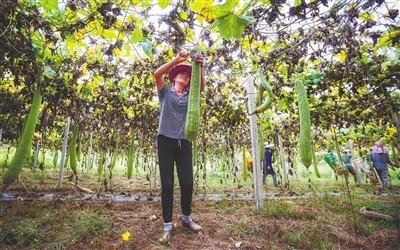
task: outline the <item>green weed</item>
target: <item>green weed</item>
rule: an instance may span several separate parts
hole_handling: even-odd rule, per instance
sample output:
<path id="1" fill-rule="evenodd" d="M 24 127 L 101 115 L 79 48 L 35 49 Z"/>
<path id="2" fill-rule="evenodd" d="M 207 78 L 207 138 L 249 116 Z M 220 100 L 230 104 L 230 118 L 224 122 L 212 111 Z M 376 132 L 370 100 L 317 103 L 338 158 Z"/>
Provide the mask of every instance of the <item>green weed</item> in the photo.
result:
<path id="1" fill-rule="evenodd" d="M 0 236 L 3 240 L 3 242 L 6 242 L 11 245 L 38 245 L 42 243 L 43 237 L 40 233 L 40 228 L 43 223 L 37 220 L 29 219 L 25 219 L 20 222 L 14 227 L 5 227 L 0 230 Z"/>
<path id="2" fill-rule="evenodd" d="M 287 240 L 289 244 L 296 247 L 296 248 L 313 249 L 321 249 L 325 250 L 332 249 L 332 248 L 326 235 L 312 227 L 311 228 L 294 231 L 287 231 L 283 232 L 283 237 Z"/>
<path id="3" fill-rule="evenodd" d="M 108 222 L 105 217 L 95 214 L 90 214 L 85 213 L 83 214 L 76 214 L 71 216 L 71 224 L 69 227 L 72 238 L 78 241 L 83 240 L 90 240 L 95 237 L 98 237 L 105 233 L 106 233 L 110 230 L 110 226 Z"/>
<path id="4" fill-rule="evenodd" d="M 288 201 L 276 202 L 270 201 L 272 202 L 266 202 L 266 203 L 262 209 L 263 212 L 267 215 L 274 218 L 299 219 L 315 219 L 317 215 L 312 211 L 310 211 L 294 206 L 295 203 Z"/>

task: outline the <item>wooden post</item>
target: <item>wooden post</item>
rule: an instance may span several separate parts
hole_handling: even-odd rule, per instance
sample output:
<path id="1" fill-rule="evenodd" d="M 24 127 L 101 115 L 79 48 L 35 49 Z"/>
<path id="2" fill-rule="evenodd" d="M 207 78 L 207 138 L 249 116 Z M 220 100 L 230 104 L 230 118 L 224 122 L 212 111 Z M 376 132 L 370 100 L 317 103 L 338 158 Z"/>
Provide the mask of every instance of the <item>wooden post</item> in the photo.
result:
<path id="1" fill-rule="evenodd" d="M 70 125 L 70 117 L 67 117 L 66 127 L 65 128 L 63 142 L 62 147 L 62 151 L 60 165 L 59 173 L 58 177 L 57 188 L 60 188 L 62 185 L 63 177 L 64 165 L 67 151 L 68 137 Z"/>
<path id="2" fill-rule="evenodd" d="M 286 187 L 288 186 L 287 176 L 288 172 L 287 165 L 284 158 L 284 152 L 283 147 L 282 138 L 279 132 L 278 135 L 278 140 L 280 156 L 282 166 L 283 176 L 283 186 Z"/>
<path id="3" fill-rule="evenodd" d="M 39 138 L 36 143 L 36 146 L 34 152 L 33 158 L 33 162 L 32 171 L 36 171 L 36 168 L 39 156 Z"/>
<path id="4" fill-rule="evenodd" d="M 356 174 L 356 178 L 357 184 L 361 184 L 362 182 L 360 175 L 360 172 L 357 164 L 354 164 L 353 160 L 352 163 L 352 164 L 355 170 Z M 348 140 L 348 144 L 352 158 L 355 158 L 355 155 L 353 149 L 353 144 L 351 140 Z"/>
<path id="5" fill-rule="evenodd" d="M 92 158 L 91 154 L 92 154 L 93 135 L 93 132 L 90 132 L 89 137 L 89 144 L 87 156 L 86 167 L 86 173 L 88 173 L 90 169 L 92 164 L 91 163 L 92 159 L 90 158 Z"/>
<path id="6" fill-rule="evenodd" d="M 250 115 L 249 118 L 250 124 L 250 128 L 252 144 L 252 157 L 253 165 L 254 187 L 255 193 L 256 207 L 259 209 L 263 207 L 263 197 L 264 199 L 262 180 L 262 173 L 261 171 L 262 167 L 260 157 L 260 148 L 258 136 L 257 121 L 257 115 Z M 246 79 L 248 95 L 248 108 L 249 112 L 250 112 L 256 109 L 256 101 L 255 97 L 256 95 L 252 77 L 248 76 Z"/>

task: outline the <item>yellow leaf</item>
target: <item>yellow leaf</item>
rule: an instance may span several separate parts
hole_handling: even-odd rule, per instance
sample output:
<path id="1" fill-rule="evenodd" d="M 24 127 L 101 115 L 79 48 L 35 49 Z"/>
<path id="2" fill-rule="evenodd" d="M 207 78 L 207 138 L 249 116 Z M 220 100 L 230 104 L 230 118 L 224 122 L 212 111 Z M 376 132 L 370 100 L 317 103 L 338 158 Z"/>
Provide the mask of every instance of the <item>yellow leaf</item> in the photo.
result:
<path id="1" fill-rule="evenodd" d="M 365 12 L 361 13 L 361 14 L 359 18 L 361 18 L 359 19 L 363 21 L 368 20 L 374 20 L 374 18 L 375 18 L 373 14 L 369 12 Z"/>
<path id="2" fill-rule="evenodd" d="M 125 232 L 125 233 L 121 235 L 123 239 L 123 241 L 128 241 L 131 235 L 132 234 L 128 231 Z"/>
<path id="3" fill-rule="evenodd" d="M 114 51 L 114 53 L 116 57 L 120 57 L 122 51 L 118 48 L 115 48 Z"/>
<path id="4" fill-rule="evenodd" d="M 342 63 L 343 63 L 347 56 L 346 52 L 343 50 L 339 53 L 335 55 L 337 56 L 335 57 L 338 57 L 341 64 Z"/>
<path id="5" fill-rule="evenodd" d="M 182 12 L 180 15 L 182 19 L 187 20 L 188 18 L 188 13 L 186 12 Z"/>
<path id="6" fill-rule="evenodd" d="M 396 134 L 397 131 L 396 127 L 387 127 L 386 131 L 388 135 L 389 138 L 393 138 L 393 135 Z"/>
<path id="7" fill-rule="evenodd" d="M 75 31 L 74 34 L 74 36 L 76 41 L 81 41 L 84 37 L 85 34 L 84 31 L 80 30 L 79 31 Z"/>
<path id="8" fill-rule="evenodd" d="M 202 11 L 202 9 L 204 9 L 208 8 L 212 6 L 214 1 L 212 0 L 205 0 L 203 1 L 191 1 L 189 2 L 189 6 L 191 10 L 198 13 Z"/>
<path id="9" fill-rule="evenodd" d="M 201 24 L 204 18 L 207 22 L 212 23 L 215 18 L 211 11 L 210 13 L 207 9 L 213 6 L 213 0 L 204 0 L 202 1 L 190 1 L 189 6 L 191 10 L 197 13 L 201 13 L 199 14 L 197 19 Z M 201 19 L 198 18 L 201 17 Z"/>
<path id="10" fill-rule="evenodd" d="M 83 63 L 81 67 L 82 71 L 82 74 L 86 75 L 88 72 L 87 63 Z"/>
<path id="11" fill-rule="evenodd" d="M 121 28 L 123 24 L 122 20 L 118 19 L 117 19 L 114 24 L 115 27 L 117 28 Z"/>

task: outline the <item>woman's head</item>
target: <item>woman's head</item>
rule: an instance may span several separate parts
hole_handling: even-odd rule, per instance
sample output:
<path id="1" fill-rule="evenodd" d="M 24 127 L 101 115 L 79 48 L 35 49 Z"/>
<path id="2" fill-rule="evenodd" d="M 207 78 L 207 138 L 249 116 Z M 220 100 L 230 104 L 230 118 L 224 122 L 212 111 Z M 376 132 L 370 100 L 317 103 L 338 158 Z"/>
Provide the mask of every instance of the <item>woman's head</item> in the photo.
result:
<path id="1" fill-rule="evenodd" d="M 342 154 L 343 153 L 349 153 L 350 151 L 350 150 L 344 147 L 341 149 Z"/>
<path id="2" fill-rule="evenodd" d="M 187 87 L 190 83 L 192 67 L 189 65 L 183 64 L 179 64 L 175 66 L 169 71 L 169 79 L 172 84 L 176 83 L 174 82 L 179 82 L 179 84 L 185 84 Z"/>
<path id="3" fill-rule="evenodd" d="M 181 71 L 175 76 L 174 81 L 175 84 L 180 84 L 186 87 L 189 86 L 190 81 L 191 79 L 191 75 L 186 71 Z"/>
<path id="4" fill-rule="evenodd" d="M 384 146 L 383 142 L 381 140 L 376 142 L 372 149 L 372 152 L 377 153 L 387 153 L 389 150 L 389 148 Z"/>

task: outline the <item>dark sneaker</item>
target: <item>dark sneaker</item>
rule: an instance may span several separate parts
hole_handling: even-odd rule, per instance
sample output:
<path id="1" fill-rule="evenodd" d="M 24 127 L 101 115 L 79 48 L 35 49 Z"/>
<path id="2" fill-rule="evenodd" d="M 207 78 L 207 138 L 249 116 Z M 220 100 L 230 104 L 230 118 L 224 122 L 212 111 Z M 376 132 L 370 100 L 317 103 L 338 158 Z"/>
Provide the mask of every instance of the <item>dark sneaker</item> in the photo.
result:
<path id="1" fill-rule="evenodd" d="M 191 222 L 187 223 L 182 220 L 181 219 L 182 225 L 182 226 L 196 233 L 199 233 L 197 232 L 202 231 L 202 227 L 192 220 Z"/>
<path id="2" fill-rule="evenodd" d="M 158 237 L 158 240 L 157 238 L 158 243 L 163 244 L 161 245 L 169 246 L 170 244 L 171 234 L 172 230 L 166 230 L 168 231 L 164 231 L 164 233 Z"/>

